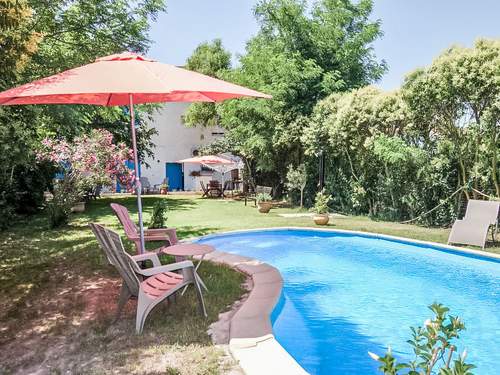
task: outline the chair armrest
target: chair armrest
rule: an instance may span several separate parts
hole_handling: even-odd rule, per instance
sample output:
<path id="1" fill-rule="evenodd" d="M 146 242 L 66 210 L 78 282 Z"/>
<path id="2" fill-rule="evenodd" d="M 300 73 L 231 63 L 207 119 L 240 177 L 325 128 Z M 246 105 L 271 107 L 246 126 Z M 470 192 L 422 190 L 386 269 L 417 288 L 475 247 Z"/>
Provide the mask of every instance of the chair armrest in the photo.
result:
<path id="1" fill-rule="evenodd" d="M 170 229 L 171 228 L 157 228 L 153 229 L 144 229 L 145 235 L 148 234 L 154 235 L 157 234 L 163 234 L 167 233 Z"/>
<path id="2" fill-rule="evenodd" d="M 147 241 L 168 241 L 170 244 L 170 238 L 168 235 L 156 234 L 151 235 L 145 234 L 144 236 L 144 240 Z"/>
<path id="3" fill-rule="evenodd" d="M 179 242 L 178 241 L 176 232 L 176 228 L 170 227 L 172 228 L 167 228 L 149 229 L 145 230 L 145 235 L 148 236 L 154 236 L 163 235 L 167 237 L 170 243 L 170 245 L 174 245 Z"/>
<path id="4" fill-rule="evenodd" d="M 191 268 L 194 270 L 194 266 L 192 262 L 190 261 L 183 261 L 181 262 L 173 263 L 157 267 L 150 268 L 146 269 L 142 269 L 139 271 L 135 271 L 138 273 L 144 276 L 152 276 L 161 273 L 174 271 L 182 269 Z"/>
<path id="5" fill-rule="evenodd" d="M 170 239 L 169 236 L 159 234 L 149 235 L 148 236 L 145 232 L 144 236 L 144 240 L 147 241 L 169 241 L 170 243 Z M 137 236 L 128 236 L 127 238 L 131 241 L 139 241 L 141 237 Z"/>
<path id="6" fill-rule="evenodd" d="M 147 253 L 132 256 L 133 260 L 136 262 L 145 261 L 143 260 L 148 260 L 152 261 L 153 265 L 153 267 L 160 267 L 161 263 L 157 254 L 158 253 L 149 252 Z"/>

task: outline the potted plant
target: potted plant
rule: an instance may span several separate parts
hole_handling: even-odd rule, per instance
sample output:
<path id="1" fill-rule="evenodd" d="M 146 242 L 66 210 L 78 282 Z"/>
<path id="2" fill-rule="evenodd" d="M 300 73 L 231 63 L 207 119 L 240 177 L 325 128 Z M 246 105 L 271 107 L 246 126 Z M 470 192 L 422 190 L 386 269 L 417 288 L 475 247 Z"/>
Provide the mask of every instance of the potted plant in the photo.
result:
<path id="1" fill-rule="evenodd" d="M 261 193 L 256 196 L 256 198 L 259 212 L 264 213 L 268 213 L 272 207 L 272 198 L 269 194 L 265 193 Z"/>
<path id="2" fill-rule="evenodd" d="M 324 225 L 328 224 L 329 220 L 329 213 L 328 215 L 329 209 L 328 204 L 331 200 L 331 197 L 322 190 L 316 194 L 315 204 L 313 210 L 314 212 L 313 219 L 316 225 Z"/>
<path id="3" fill-rule="evenodd" d="M 168 186 L 165 182 L 160 185 L 160 194 L 165 195 L 169 194 L 168 193 Z"/>

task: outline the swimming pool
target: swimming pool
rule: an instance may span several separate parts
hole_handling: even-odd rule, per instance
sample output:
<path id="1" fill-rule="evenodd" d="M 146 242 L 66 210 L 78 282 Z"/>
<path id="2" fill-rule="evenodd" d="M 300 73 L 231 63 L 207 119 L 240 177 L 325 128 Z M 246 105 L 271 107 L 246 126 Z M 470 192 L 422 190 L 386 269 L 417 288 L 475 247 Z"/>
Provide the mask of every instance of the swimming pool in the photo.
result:
<path id="1" fill-rule="evenodd" d="M 310 230 L 280 229 L 208 236 L 198 241 L 213 245 L 220 251 L 248 256 L 264 261 L 278 268 L 284 279 L 283 294 L 273 313 L 273 329 L 277 340 L 297 361 L 310 374 L 377 374 L 377 363 L 367 355 L 368 351 L 383 354 L 389 344 L 400 358 L 410 358 L 411 352 L 406 340 L 410 338 L 410 326 L 422 325 L 424 320 L 432 316 L 427 306 L 436 301 L 450 307 L 452 314 L 461 316 L 467 328 L 458 343 L 460 351 L 467 347 L 469 362 L 478 366 L 474 373 L 483 375 L 497 374 L 500 359 L 500 261 L 472 255 L 459 254 L 433 246 L 379 238 L 375 236 Z"/>

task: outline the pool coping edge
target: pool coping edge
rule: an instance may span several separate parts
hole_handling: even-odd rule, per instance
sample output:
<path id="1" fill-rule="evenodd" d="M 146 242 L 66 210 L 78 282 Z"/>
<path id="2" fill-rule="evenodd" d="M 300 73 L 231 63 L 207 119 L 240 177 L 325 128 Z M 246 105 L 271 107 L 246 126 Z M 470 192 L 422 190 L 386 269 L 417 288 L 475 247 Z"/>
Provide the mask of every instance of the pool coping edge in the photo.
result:
<path id="1" fill-rule="evenodd" d="M 252 287 L 248 297 L 239 307 L 229 321 L 229 350 L 233 358 L 237 360 L 243 371 L 248 375 L 274 375 L 278 373 L 284 373 L 292 375 L 302 375 L 307 373 L 296 361 L 279 343 L 274 336 L 270 316 L 281 295 L 283 282 L 280 272 L 275 267 L 256 259 L 215 250 L 204 257 L 207 261 L 217 264 L 228 266 L 252 279 Z"/>

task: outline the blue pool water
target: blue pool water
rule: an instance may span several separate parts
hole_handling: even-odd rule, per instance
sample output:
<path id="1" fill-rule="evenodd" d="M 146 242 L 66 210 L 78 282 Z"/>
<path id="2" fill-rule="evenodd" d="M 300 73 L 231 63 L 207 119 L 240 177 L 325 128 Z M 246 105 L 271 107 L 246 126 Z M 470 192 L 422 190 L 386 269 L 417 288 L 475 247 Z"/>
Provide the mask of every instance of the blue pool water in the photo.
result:
<path id="1" fill-rule="evenodd" d="M 273 313 L 273 329 L 280 344 L 311 374 L 377 374 L 377 364 L 367 355 L 368 351 L 383 354 L 389 344 L 397 356 L 403 359 L 411 358 L 411 351 L 406 341 L 410 336 L 410 326 L 422 325 L 432 315 L 427 306 L 436 301 L 449 306 L 453 315 L 458 315 L 464 320 L 467 329 L 458 341 L 460 353 L 465 347 L 468 352 L 468 361 L 478 366 L 474 373 L 483 375 L 500 374 L 500 262 L 479 257 L 461 255 L 430 246 L 360 235 L 304 230 L 273 230 L 240 233 L 207 237 L 199 241 L 215 246 L 218 250 L 252 257 L 266 262 L 278 268 L 284 279 L 283 294 Z"/>

